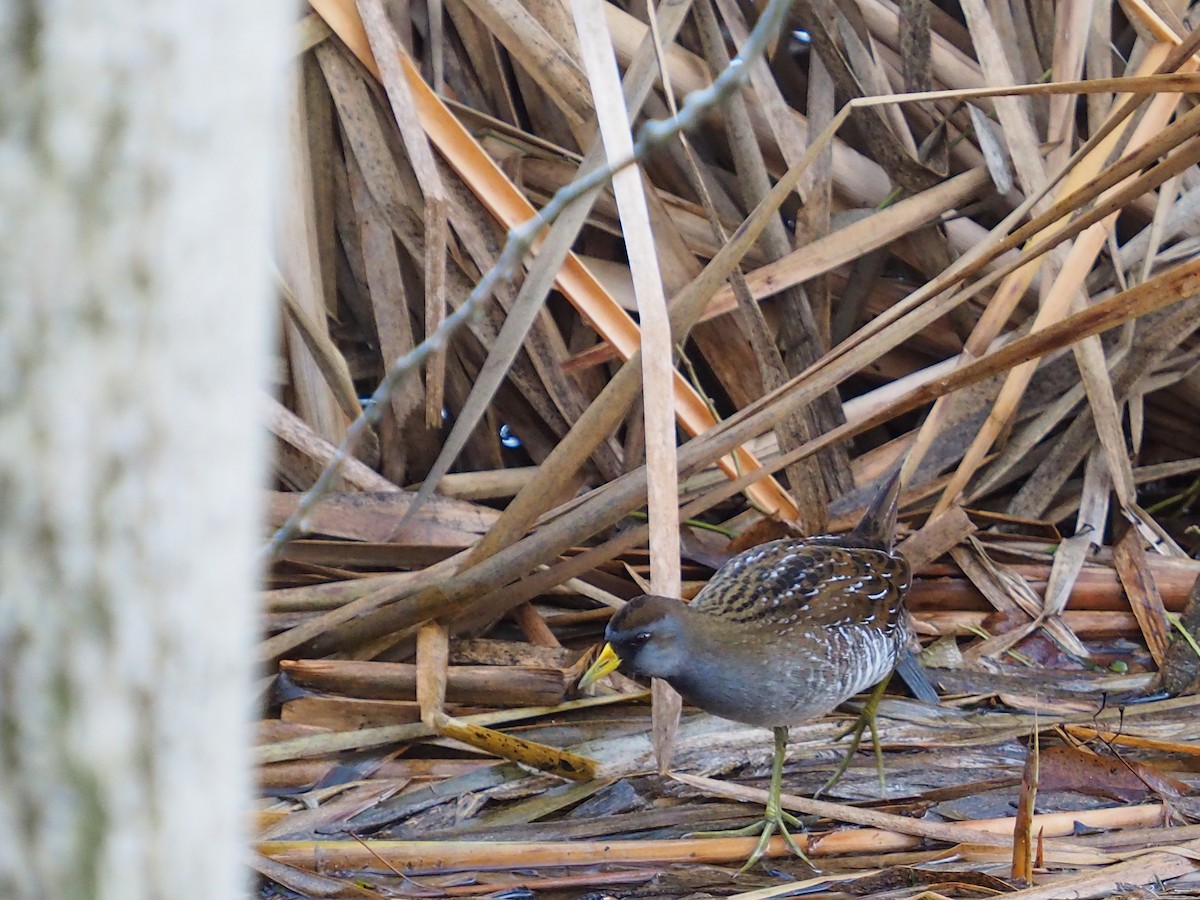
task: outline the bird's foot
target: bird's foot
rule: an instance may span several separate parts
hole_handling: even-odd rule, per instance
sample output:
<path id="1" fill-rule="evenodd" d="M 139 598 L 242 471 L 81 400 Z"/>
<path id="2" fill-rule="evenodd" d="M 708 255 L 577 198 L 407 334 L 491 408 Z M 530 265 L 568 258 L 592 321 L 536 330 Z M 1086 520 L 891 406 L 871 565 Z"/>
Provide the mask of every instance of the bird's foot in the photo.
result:
<path id="1" fill-rule="evenodd" d="M 779 833 L 790 850 L 814 871 L 818 871 L 805 852 L 799 845 L 788 830 L 787 825 L 802 827 L 800 822 L 793 816 L 777 806 L 768 805 L 762 821 L 753 826 L 761 832 L 758 842 L 748 859 L 739 870 L 739 874 L 745 873 L 761 859 L 768 848 L 771 837 L 775 832 Z"/>
<path id="2" fill-rule="evenodd" d="M 805 828 L 799 818 L 777 807 L 773 810 L 769 807 L 761 820 L 737 829 L 690 832 L 686 837 L 714 838 L 759 836 L 759 840 L 747 861 L 738 872 L 743 873 L 747 871 L 764 856 L 771 837 L 776 833 L 780 834 L 791 851 L 810 866 L 816 869 L 789 831 L 789 827 L 801 831 Z"/>
<path id="3" fill-rule="evenodd" d="M 815 800 L 839 781 L 848 768 L 861 743 L 863 734 L 869 727 L 875 756 L 877 772 L 881 791 L 886 793 L 886 785 L 882 750 L 878 737 L 876 726 L 876 711 L 887 684 L 887 678 L 875 688 L 854 724 L 849 726 L 836 736 L 835 741 L 840 741 L 848 735 L 852 735 L 850 743 L 843 758 L 836 771 L 814 794 Z"/>
<path id="4" fill-rule="evenodd" d="M 781 802 L 782 788 L 782 774 L 786 752 L 788 730 L 787 726 L 774 726 L 774 751 L 772 761 L 771 782 L 763 819 L 745 828 L 729 832 L 697 832 L 695 836 L 750 836 L 758 834 L 759 839 L 752 853 L 740 870 L 739 874 L 746 872 L 764 856 L 773 833 L 778 832 L 790 850 L 814 870 L 819 872 L 789 832 L 787 826 L 802 829 L 802 824 L 796 817 L 783 810 Z"/>

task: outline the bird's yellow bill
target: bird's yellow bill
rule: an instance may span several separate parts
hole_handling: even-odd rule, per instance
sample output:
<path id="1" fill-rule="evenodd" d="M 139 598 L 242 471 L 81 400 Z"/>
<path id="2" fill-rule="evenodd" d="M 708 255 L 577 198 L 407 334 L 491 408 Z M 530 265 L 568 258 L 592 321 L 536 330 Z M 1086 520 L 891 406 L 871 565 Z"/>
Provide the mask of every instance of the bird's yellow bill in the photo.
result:
<path id="1" fill-rule="evenodd" d="M 610 643 L 606 643 L 599 656 L 584 674 L 579 683 L 580 688 L 587 687 L 618 668 L 622 661 L 615 651 Z"/>

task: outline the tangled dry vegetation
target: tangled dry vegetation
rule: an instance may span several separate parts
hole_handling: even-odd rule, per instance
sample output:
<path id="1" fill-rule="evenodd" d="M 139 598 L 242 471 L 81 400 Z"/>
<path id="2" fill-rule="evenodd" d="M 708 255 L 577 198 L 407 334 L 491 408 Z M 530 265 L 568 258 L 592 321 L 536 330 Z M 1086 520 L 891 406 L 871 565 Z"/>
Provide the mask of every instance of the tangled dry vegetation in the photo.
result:
<path id="1" fill-rule="evenodd" d="M 442 350 L 396 370 L 392 389 L 364 402 L 392 364 L 446 324 L 500 257 L 506 235 L 572 180 L 628 155 L 629 123 L 666 118 L 728 66 L 764 9 L 732 0 L 629 2 L 530 0 L 314 0 L 301 22 L 280 238 L 280 399 L 262 401 L 276 449 L 270 523 L 301 526 L 278 537 L 266 595 L 261 661 L 271 669 L 258 751 L 262 797 L 255 824 L 264 895 L 349 896 L 783 896 L 1088 896 L 1186 894 L 1196 882 L 1197 624 L 1192 510 L 1200 490 L 1200 257 L 1199 34 L 1178 0 L 1032 0 L 1011 4 L 966 0 L 796 0 L 766 57 L 741 64 L 747 83 L 606 187 L 580 191 Z M 848 528 L 879 477 L 903 464 L 901 539 L 917 575 L 908 601 L 942 702 L 934 707 L 889 693 L 880 711 L 888 783 L 882 795 L 867 753 L 825 802 L 808 800 L 837 761 L 838 716 L 795 729 L 784 784 L 819 874 L 772 845 L 772 870 L 733 877 L 754 839 L 689 837 L 757 818 L 771 742 L 763 732 L 685 710 L 675 735 L 670 701 L 626 680 L 580 697 L 574 686 L 611 612 L 644 589 L 690 597 L 734 550 L 785 534 Z M 365 407 L 373 417 L 320 502 L 301 501 Z"/>

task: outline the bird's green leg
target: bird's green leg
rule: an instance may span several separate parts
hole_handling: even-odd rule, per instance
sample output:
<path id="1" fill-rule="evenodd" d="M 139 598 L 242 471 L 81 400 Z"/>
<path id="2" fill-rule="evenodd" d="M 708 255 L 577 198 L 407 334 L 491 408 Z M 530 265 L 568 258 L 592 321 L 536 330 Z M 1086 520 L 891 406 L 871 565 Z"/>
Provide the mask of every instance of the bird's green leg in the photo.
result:
<path id="1" fill-rule="evenodd" d="M 772 835 L 778 831 L 792 851 L 809 865 L 816 869 L 788 831 L 786 827 L 803 828 L 802 823 L 794 816 L 782 809 L 780 801 L 782 789 L 782 775 L 788 732 L 788 727 L 777 727 L 773 729 L 775 738 L 770 792 L 762 820 L 740 829 L 730 830 L 692 832 L 693 837 L 729 837 L 761 835 L 758 844 L 739 872 L 745 872 L 764 855 Z"/>
<path id="2" fill-rule="evenodd" d="M 772 835 L 776 830 L 780 833 L 788 847 L 807 864 L 815 870 L 815 867 L 787 830 L 786 824 L 799 825 L 798 819 L 783 811 L 781 806 L 782 774 L 786 751 L 788 727 L 774 727 L 774 749 L 771 784 L 762 824 L 760 838 L 749 858 L 739 871 L 744 872 L 750 868 L 764 855 Z"/>
<path id="3" fill-rule="evenodd" d="M 883 756 L 876 728 L 876 711 L 889 680 L 887 677 L 876 686 L 855 723 L 839 734 L 836 740 L 840 740 L 848 734 L 852 735 L 851 743 L 837 770 L 814 795 L 814 800 L 839 781 L 847 769 L 860 744 L 863 733 L 866 729 L 870 729 L 881 791 L 886 792 L 886 788 Z"/>

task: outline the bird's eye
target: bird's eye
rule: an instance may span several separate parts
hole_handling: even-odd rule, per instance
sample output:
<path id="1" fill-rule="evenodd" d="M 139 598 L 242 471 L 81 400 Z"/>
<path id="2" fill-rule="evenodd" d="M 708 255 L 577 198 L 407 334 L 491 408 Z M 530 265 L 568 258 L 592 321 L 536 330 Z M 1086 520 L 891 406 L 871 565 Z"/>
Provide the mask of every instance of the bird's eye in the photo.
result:
<path id="1" fill-rule="evenodd" d="M 651 633 L 647 631 L 643 631 L 636 634 L 633 639 L 634 643 L 639 646 L 643 645 L 651 639 Z"/>

